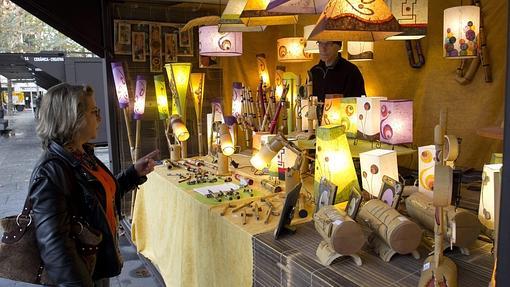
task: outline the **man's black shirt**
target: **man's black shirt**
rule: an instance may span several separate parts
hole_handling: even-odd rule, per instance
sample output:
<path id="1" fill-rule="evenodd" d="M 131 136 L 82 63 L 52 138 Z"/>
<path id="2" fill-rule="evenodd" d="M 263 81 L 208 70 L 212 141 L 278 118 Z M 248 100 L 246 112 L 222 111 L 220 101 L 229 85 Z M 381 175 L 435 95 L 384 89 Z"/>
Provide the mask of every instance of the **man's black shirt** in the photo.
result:
<path id="1" fill-rule="evenodd" d="M 343 94 L 343 97 L 359 97 L 366 94 L 365 92 L 364 81 L 363 77 L 357 66 L 339 56 L 337 63 L 331 67 L 326 67 L 325 62 L 321 61 L 316 65 L 312 67 L 310 71 L 313 83 L 313 96 L 317 96 L 320 102 L 324 102 L 325 96 L 327 94 Z"/>

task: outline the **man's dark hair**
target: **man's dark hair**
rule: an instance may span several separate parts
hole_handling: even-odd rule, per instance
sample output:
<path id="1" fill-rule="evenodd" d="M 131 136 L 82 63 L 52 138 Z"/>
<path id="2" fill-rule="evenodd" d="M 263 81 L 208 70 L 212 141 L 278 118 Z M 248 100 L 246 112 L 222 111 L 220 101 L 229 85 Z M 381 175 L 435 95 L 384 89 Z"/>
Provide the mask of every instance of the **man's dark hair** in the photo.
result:
<path id="1" fill-rule="evenodd" d="M 341 49 L 342 45 L 342 41 L 331 41 L 334 43 L 339 45 Z"/>

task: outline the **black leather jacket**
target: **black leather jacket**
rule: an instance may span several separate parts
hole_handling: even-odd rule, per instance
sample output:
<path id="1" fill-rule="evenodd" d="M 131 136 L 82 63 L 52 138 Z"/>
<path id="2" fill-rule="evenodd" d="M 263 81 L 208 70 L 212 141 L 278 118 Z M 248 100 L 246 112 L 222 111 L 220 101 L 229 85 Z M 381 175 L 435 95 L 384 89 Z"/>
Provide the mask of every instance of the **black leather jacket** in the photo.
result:
<path id="1" fill-rule="evenodd" d="M 93 280 L 115 276 L 119 274 L 122 267 L 122 260 L 119 252 L 117 234 L 112 234 L 108 225 L 104 209 L 105 205 L 105 192 L 101 183 L 86 171 L 75 157 L 55 142 L 51 142 L 47 150 L 42 155 L 33 172 L 30 180 L 29 191 L 33 212 L 33 219 L 35 224 L 37 241 L 43 263 L 51 280 L 59 286 L 93 286 Z M 96 267 L 92 278 L 77 251 L 75 241 L 70 238 L 71 216 L 78 213 L 83 217 L 90 226 L 102 232 L 103 240 L 98 249 Z M 125 193 L 146 181 L 146 177 L 138 177 L 133 165 L 115 177 L 117 189 L 115 201 L 117 214 L 120 214 L 120 199 Z M 94 153 L 92 148 L 86 147 L 86 152 Z M 107 168 L 96 158 L 98 163 L 109 172 Z"/>

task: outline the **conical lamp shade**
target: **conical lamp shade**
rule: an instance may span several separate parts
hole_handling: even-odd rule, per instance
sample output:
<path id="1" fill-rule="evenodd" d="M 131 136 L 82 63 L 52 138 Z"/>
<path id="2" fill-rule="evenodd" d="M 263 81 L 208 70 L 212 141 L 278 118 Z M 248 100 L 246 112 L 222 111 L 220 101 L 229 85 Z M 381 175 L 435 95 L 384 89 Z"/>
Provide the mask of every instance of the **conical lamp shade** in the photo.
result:
<path id="1" fill-rule="evenodd" d="M 205 73 L 191 73 L 190 78 L 190 83 L 191 91 L 193 99 L 197 120 L 201 120 L 202 118 L 202 112 L 203 98 L 205 79 Z"/>
<path id="2" fill-rule="evenodd" d="M 377 0 L 373 1 L 368 4 L 361 0 L 330 0 L 324 11 L 321 15 L 314 30 L 310 34 L 309 40 L 332 41 L 346 40 L 359 41 L 375 41 L 384 39 L 401 33 L 401 29 L 399 24 L 392 14 L 389 8 L 383 0 Z"/>
<path id="3" fill-rule="evenodd" d="M 172 93 L 173 104 L 175 104 L 177 108 L 177 112 L 182 118 L 185 122 L 185 114 L 186 100 L 187 92 L 189 88 L 189 79 L 191 68 L 191 63 L 171 63 L 165 65 Z M 171 112 L 175 114 L 175 110 Z"/>
<path id="4" fill-rule="evenodd" d="M 247 26 L 241 21 L 240 16 L 248 0 L 229 0 L 223 12 L 218 25 L 218 32 L 260 32 L 265 30 L 266 26 Z"/>
<path id="5" fill-rule="evenodd" d="M 428 20 L 428 0 L 416 0 L 412 1 L 404 0 L 385 0 L 393 15 L 397 20 L 401 26 L 403 33 L 395 36 L 391 36 L 385 39 L 388 40 L 415 40 L 420 39 L 426 36 Z"/>
<path id="6" fill-rule="evenodd" d="M 319 54 L 319 49 L 317 41 L 310 40 L 309 42 L 307 39 L 308 39 L 312 31 L 315 27 L 315 25 L 308 25 L 303 27 L 303 35 L 304 39 L 308 41 L 306 43 L 304 51 L 308 53 L 315 54 Z M 343 52 L 343 48 L 340 48 L 339 52 Z"/>
<path id="7" fill-rule="evenodd" d="M 242 45 L 242 32 L 228 32 L 222 33 L 218 32 L 218 26 L 214 26 L 203 26 L 199 28 L 199 54 L 203 56 L 238 56 L 242 55 L 243 48 Z"/>
<path id="8" fill-rule="evenodd" d="M 329 0 L 270 0 L 266 10 L 270 12 L 277 12 L 299 14 L 318 14 L 322 13 L 325 7 Z"/>
<path id="9" fill-rule="evenodd" d="M 290 15 L 289 13 L 285 13 L 269 12 L 265 10 L 268 5 L 270 0 L 248 0 L 240 17 L 245 25 L 250 26 L 273 25 L 277 25 L 296 24 L 298 21 L 298 15 Z"/>

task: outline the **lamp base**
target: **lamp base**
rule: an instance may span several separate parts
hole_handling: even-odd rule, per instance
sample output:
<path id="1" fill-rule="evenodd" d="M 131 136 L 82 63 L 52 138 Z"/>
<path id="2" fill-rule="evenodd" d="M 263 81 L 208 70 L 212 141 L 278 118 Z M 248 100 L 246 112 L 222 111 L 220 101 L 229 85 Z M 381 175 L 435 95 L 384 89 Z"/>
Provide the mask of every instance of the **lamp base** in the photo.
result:
<path id="1" fill-rule="evenodd" d="M 217 163 L 217 168 L 218 166 L 217 173 L 215 173 L 219 176 L 226 176 L 231 175 L 231 172 L 229 170 L 228 161 L 228 157 L 223 154 L 224 153 L 218 152 L 217 155 L 218 160 Z"/>
<path id="2" fill-rule="evenodd" d="M 181 154 L 181 146 L 178 144 L 174 144 L 170 146 L 170 157 L 171 161 L 178 161 L 182 159 Z"/>
<path id="3" fill-rule="evenodd" d="M 394 255 L 398 253 L 394 250 L 392 248 L 376 235 L 372 235 L 372 236 L 369 240 L 370 245 L 372 246 L 374 250 L 384 262 L 389 262 Z M 415 259 L 419 259 L 420 258 L 420 254 L 417 250 L 413 250 L 411 253 Z"/>
<path id="4" fill-rule="evenodd" d="M 348 256 L 352 258 L 357 266 L 361 266 L 362 264 L 362 260 L 357 254 L 343 255 L 336 252 L 328 245 L 326 241 L 321 241 L 317 249 L 316 254 L 318 257 L 322 265 L 327 266 L 328 266 L 336 259 L 343 256 Z"/>

